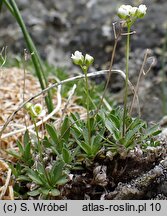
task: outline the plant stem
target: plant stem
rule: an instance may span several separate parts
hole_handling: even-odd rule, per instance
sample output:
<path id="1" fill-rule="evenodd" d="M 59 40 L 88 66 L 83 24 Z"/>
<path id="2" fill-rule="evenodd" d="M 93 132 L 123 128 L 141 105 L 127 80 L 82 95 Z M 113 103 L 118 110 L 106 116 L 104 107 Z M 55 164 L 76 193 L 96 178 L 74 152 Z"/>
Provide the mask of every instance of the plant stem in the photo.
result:
<path id="1" fill-rule="evenodd" d="M 85 76 L 85 86 L 86 92 L 87 98 L 86 96 L 87 111 L 87 122 L 88 132 L 88 136 L 89 144 L 91 144 L 91 132 L 90 121 L 89 108 L 90 110 L 89 99 L 89 86 L 88 82 L 87 69 L 84 70 L 83 68 Z"/>
<path id="2" fill-rule="evenodd" d="M 114 61 L 114 59 L 115 55 L 118 42 L 118 41 L 120 37 L 122 32 L 122 28 L 121 27 L 118 33 L 118 35 L 116 35 L 115 30 L 115 26 L 113 26 L 114 33 L 115 37 L 115 40 L 111 56 L 109 69 L 109 73 L 107 79 L 107 80 L 102 96 L 98 106 L 94 115 L 95 116 L 96 116 L 101 107 L 103 103 L 104 98 L 107 91 L 107 89 L 109 85 L 112 72 L 112 68 Z"/>
<path id="3" fill-rule="evenodd" d="M 42 152 L 41 145 L 39 137 L 38 130 L 36 123 L 36 121 L 33 117 L 33 121 L 36 134 L 37 138 L 37 144 L 38 142 L 37 146 L 39 153 L 40 159 L 42 162 Z"/>
<path id="4" fill-rule="evenodd" d="M 127 103 L 128 91 L 128 87 L 129 71 L 129 60 L 130 44 L 130 31 L 131 25 L 128 25 L 127 28 L 128 31 L 127 32 L 126 48 L 126 74 L 125 85 L 124 100 L 124 108 L 123 117 L 123 121 L 122 136 L 126 135 L 125 134 L 126 128 L 126 115 L 128 110 L 127 109 Z"/>

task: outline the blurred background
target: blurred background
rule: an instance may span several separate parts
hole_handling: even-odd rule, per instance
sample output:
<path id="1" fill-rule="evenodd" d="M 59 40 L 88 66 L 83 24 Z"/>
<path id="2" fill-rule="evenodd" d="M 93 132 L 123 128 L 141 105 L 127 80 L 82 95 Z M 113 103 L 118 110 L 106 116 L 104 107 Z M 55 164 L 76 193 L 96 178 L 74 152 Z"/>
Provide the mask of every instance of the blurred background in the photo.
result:
<path id="1" fill-rule="evenodd" d="M 71 61 L 71 53 L 77 50 L 90 54 L 95 58 L 95 62 L 91 70 L 95 70 L 108 69 L 114 42 L 114 36 L 112 26 L 113 23 L 119 20 L 116 15 L 118 7 L 123 4 L 130 4 L 134 6 L 141 4 L 145 4 L 148 8 L 146 16 L 142 19 L 137 21 L 133 27 L 136 33 L 131 36 L 130 72 L 130 79 L 135 86 L 143 59 L 145 50 L 148 48 L 152 51 L 151 56 L 155 56 L 156 63 L 147 76 L 141 81 L 139 94 L 140 98 L 140 103 L 142 114 L 142 118 L 150 122 L 155 121 L 159 121 L 167 112 L 167 91 L 166 87 L 167 61 L 167 1 L 165 0 L 90 0 L 17 0 L 16 2 L 20 10 L 26 25 L 39 52 L 42 58 L 50 64 L 64 69 L 69 74 L 73 74 L 78 72 L 78 68 L 74 67 Z M 3 7 L 0 14 L 0 47 L 7 46 L 7 61 L 9 61 L 17 56 L 23 56 L 23 51 L 26 47 L 22 33 L 16 22 L 8 11 Z M 110 85 L 111 96 L 121 103 L 122 101 L 122 91 L 124 84 L 120 75 L 112 75 Z M 125 41 L 126 37 L 123 35 L 119 42 L 115 57 L 113 68 L 125 70 Z M 96 80 L 97 82 L 101 82 L 101 78 Z"/>

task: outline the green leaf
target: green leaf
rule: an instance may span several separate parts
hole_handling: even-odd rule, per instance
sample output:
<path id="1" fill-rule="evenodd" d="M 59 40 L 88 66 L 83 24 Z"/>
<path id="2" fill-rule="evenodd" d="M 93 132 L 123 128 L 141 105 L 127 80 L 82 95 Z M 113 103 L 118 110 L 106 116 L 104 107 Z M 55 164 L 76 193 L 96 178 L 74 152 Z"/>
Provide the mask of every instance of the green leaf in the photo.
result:
<path id="1" fill-rule="evenodd" d="M 145 122 L 138 118 L 134 118 L 136 119 L 130 119 L 133 121 L 128 125 L 126 126 L 130 129 L 128 130 L 133 130 L 136 126 L 142 123 L 144 123 L 143 126 L 144 128 Z"/>
<path id="2" fill-rule="evenodd" d="M 52 189 L 50 193 L 51 193 L 52 196 L 59 196 L 60 195 L 60 191 L 57 189 Z"/>
<path id="3" fill-rule="evenodd" d="M 70 134 L 69 120 L 68 116 L 66 116 L 61 127 L 61 137 L 65 139 L 67 142 Z"/>
<path id="4" fill-rule="evenodd" d="M 105 125 L 105 126 L 113 136 L 115 140 L 119 140 L 120 136 L 120 130 L 117 129 L 112 123 L 113 122 L 110 122 L 107 118 L 104 123 Z"/>
<path id="5" fill-rule="evenodd" d="M 152 127 L 147 129 L 144 134 L 141 138 L 143 140 L 149 137 L 150 136 L 154 136 L 158 135 L 161 131 L 162 130 L 158 130 L 159 126 L 160 125 L 156 125 L 152 126 Z"/>
<path id="6" fill-rule="evenodd" d="M 116 116 L 112 114 L 110 114 L 109 117 L 112 122 L 117 129 L 120 129 L 120 124 L 121 126 L 119 118 Z"/>
<path id="7" fill-rule="evenodd" d="M 10 163 L 11 164 L 8 164 L 11 170 L 12 170 L 12 174 L 17 178 L 21 173 L 21 169 L 22 169 L 21 165 L 17 163 L 14 167 L 14 165 Z"/>
<path id="8" fill-rule="evenodd" d="M 31 158 L 31 145 L 29 142 L 25 147 L 24 153 L 23 156 L 23 160 L 28 162 Z"/>
<path id="9" fill-rule="evenodd" d="M 92 156 L 96 156 L 96 155 L 100 149 L 101 145 L 101 143 L 96 143 L 96 144 L 92 146 Z"/>
<path id="10" fill-rule="evenodd" d="M 72 127 L 71 129 L 71 133 L 76 140 L 82 135 L 82 130 L 81 130 L 77 127 Z"/>
<path id="11" fill-rule="evenodd" d="M 43 185 L 43 182 L 39 176 L 38 172 L 36 171 L 30 170 L 29 168 L 28 174 L 27 174 L 31 180 L 35 183 L 39 185 Z"/>
<path id="12" fill-rule="evenodd" d="M 67 183 L 68 182 L 67 175 L 63 174 L 65 175 L 63 175 L 56 181 L 56 185 L 63 185 Z"/>
<path id="13" fill-rule="evenodd" d="M 18 159 L 22 158 L 21 157 L 21 154 L 12 149 L 5 151 L 9 153 L 8 154 L 12 155 L 13 156 Z"/>
<path id="14" fill-rule="evenodd" d="M 80 127 L 82 125 L 82 121 L 80 119 L 80 115 L 77 113 L 71 113 L 70 118 L 70 120 L 73 124 L 74 125 L 78 127 Z"/>
<path id="15" fill-rule="evenodd" d="M 129 142 L 131 142 L 134 137 L 134 142 L 138 131 L 143 127 L 145 123 L 143 122 L 141 123 L 134 128 L 132 129 L 134 130 L 129 130 L 125 135 L 125 143 L 124 144 L 127 148 L 129 144 Z"/>
<path id="16" fill-rule="evenodd" d="M 96 128 L 95 127 L 96 119 L 93 117 L 91 117 L 90 120 L 90 127 L 92 131 Z"/>
<path id="17" fill-rule="evenodd" d="M 84 140 L 86 144 L 90 144 L 89 141 L 89 135 L 88 130 L 85 126 L 85 129 L 84 127 L 82 132 Z"/>
<path id="18" fill-rule="evenodd" d="M 29 144 L 31 140 L 29 136 L 29 132 L 30 131 L 26 130 L 24 136 L 23 141 L 25 148 L 27 144 L 28 145 Z"/>
<path id="19" fill-rule="evenodd" d="M 55 154 L 59 156 L 60 156 L 60 154 L 58 150 L 57 151 L 57 146 L 56 148 L 53 146 L 50 147 L 50 148 L 53 152 Z"/>
<path id="20" fill-rule="evenodd" d="M 25 181 L 29 182 L 30 180 L 31 179 L 24 175 L 19 175 L 17 179 L 17 181 L 21 181 L 21 182 Z"/>
<path id="21" fill-rule="evenodd" d="M 77 140 L 76 141 L 80 147 L 87 155 L 91 155 L 91 146 L 90 145 L 85 143 L 85 142 Z"/>
<path id="22" fill-rule="evenodd" d="M 78 113 L 72 114 L 71 112 L 71 116 L 75 116 L 74 120 L 73 118 L 70 118 L 70 123 L 73 123 L 71 125 L 78 128 L 82 133 L 82 128 L 84 127 L 85 123 L 86 122 L 80 119 L 80 115 Z"/>
<path id="23" fill-rule="evenodd" d="M 162 132 L 162 130 L 158 130 L 156 131 L 151 134 L 152 136 L 156 136 Z"/>
<path id="24" fill-rule="evenodd" d="M 33 197 L 34 196 L 38 196 L 40 194 L 40 190 L 38 189 L 36 190 L 32 190 L 34 191 L 27 192 L 28 195 Z"/>
<path id="25" fill-rule="evenodd" d="M 40 162 L 38 162 L 37 165 L 37 169 L 39 174 L 41 175 L 45 175 L 45 169 L 44 165 Z"/>
<path id="26" fill-rule="evenodd" d="M 52 185 L 56 184 L 57 181 L 62 175 L 64 164 L 64 162 L 62 161 L 56 162 L 58 161 L 56 161 L 53 166 L 50 172 L 52 184 L 54 184 Z"/>
<path id="27" fill-rule="evenodd" d="M 105 121 L 105 117 L 106 119 L 105 115 L 105 111 L 102 109 L 100 109 L 97 115 L 99 119 L 103 121 L 104 123 Z"/>
<path id="28" fill-rule="evenodd" d="M 64 142 L 64 140 L 60 140 L 59 143 L 58 143 L 56 148 L 60 155 L 62 152 Z"/>
<path id="29" fill-rule="evenodd" d="M 77 156 L 80 151 L 80 146 L 78 146 L 74 149 L 73 150 L 73 151 L 71 155 L 71 159 L 72 157 L 71 161 L 73 159 Z"/>
<path id="30" fill-rule="evenodd" d="M 101 129 L 103 130 L 99 131 L 95 138 L 94 142 L 101 142 L 102 141 L 105 130 L 106 129 Z"/>
<path id="31" fill-rule="evenodd" d="M 92 148 L 92 152 L 94 156 L 99 150 L 102 146 L 103 143 L 101 142 L 103 138 L 104 130 L 103 130 L 99 132 L 100 133 L 96 135 L 91 146 Z"/>
<path id="32" fill-rule="evenodd" d="M 39 162 L 37 164 L 37 170 L 38 176 L 41 181 L 44 186 L 45 184 L 45 187 L 49 188 L 50 187 L 48 177 L 49 179 L 49 174 L 48 174 L 46 170 L 45 172 L 45 168 L 43 164 Z"/>
<path id="33" fill-rule="evenodd" d="M 44 136 L 44 137 L 41 142 L 41 143 L 44 147 L 49 148 L 53 145 L 52 144 L 50 141 L 48 136 Z"/>
<path id="34" fill-rule="evenodd" d="M 23 146 L 22 145 L 18 139 L 16 142 L 16 144 L 18 147 L 21 154 L 25 153 L 24 152 Z"/>
<path id="35" fill-rule="evenodd" d="M 71 162 L 71 160 L 70 151 L 66 148 L 64 147 L 62 151 L 63 159 L 66 164 L 67 162 L 67 164 Z"/>
<path id="36" fill-rule="evenodd" d="M 57 134 L 57 133 L 53 125 L 49 124 L 46 124 L 46 129 L 51 138 L 53 142 L 57 144 L 58 142 L 59 144 L 59 140 Z"/>
<path id="37" fill-rule="evenodd" d="M 50 190 L 45 188 L 41 188 L 39 189 L 40 193 L 41 193 L 46 196 L 49 194 Z"/>

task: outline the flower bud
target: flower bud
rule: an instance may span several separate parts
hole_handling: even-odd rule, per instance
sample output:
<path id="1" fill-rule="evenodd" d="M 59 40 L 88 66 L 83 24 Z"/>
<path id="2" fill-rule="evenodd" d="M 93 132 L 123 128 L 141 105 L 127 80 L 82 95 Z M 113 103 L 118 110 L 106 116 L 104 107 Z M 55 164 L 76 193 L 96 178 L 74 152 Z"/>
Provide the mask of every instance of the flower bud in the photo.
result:
<path id="1" fill-rule="evenodd" d="M 41 104 L 38 104 L 34 105 L 34 110 L 37 115 L 39 115 L 42 111 L 42 105 Z"/>
<path id="2" fill-rule="evenodd" d="M 135 17 L 137 13 L 138 9 L 137 7 L 132 7 L 130 11 L 130 15 L 133 17 Z"/>
<path id="3" fill-rule="evenodd" d="M 84 59 L 84 55 L 83 57 L 82 52 L 76 51 L 75 51 L 74 55 L 73 53 L 71 57 L 74 63 L 74 64 L 82 66 L 80 65 L 83 65 Z"/>
<path id="4" fill-rule="evenodd" d="M 34 105 L 32 103 L 28 102 L 27 104 L 26 102 L 25 109 L 27 110 L 32 109 L 30 108 Z"/>
<path id="5" fill-rule="evenodd" d="M 146 11 L 147 9 L 146 5 L 143 5 L 143 4 L 139 6 L 137 12 L 137 17 L 140 18 L 144 17 L 146 15 Z"/>
<path id="6" fill-rule="evenodd" d="M 93 57 L 88 54 L 86 54 L 85 57 L 85 65 L 88 67 L 93 63 L 94 59 Z"/>

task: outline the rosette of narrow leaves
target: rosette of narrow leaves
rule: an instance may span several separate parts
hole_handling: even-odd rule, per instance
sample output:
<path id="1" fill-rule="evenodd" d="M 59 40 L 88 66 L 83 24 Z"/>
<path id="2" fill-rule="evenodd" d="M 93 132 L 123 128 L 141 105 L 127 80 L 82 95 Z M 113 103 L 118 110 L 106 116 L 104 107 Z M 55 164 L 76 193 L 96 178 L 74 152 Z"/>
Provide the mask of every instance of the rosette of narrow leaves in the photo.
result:
<path id="1" fill-rule="evenodd" d="M 152 146 L 157 145 L 158 145 L 158 142 L 154 141 L 152 138 L 160 133 L 159 127 L 156 125 L 149 127 L 147 126 L 146 122 L 138 118 L 133 118 L 127 114 L 125 119 L 126 129 L 124 136 L 123 137 L 121 132 L 123 125 L 122 119 L 123 113 L 123 111 L 120 107 L 109 112 L 100 111 L 99 116 L 103 119 L 103 123 L 105 127 L 108 132 L 107 136 L 103 138 L 106 142 L 105 145 L 110 149 L 111 149 L 115 152 L 119 152 L 119 149 L 122 147 L 128 150 L 133 148 L 138 145 L 142 146 L 143 147 L 147 144 Z M 150 140 L 150 142 L 146 141 Z"/>
<path id="2" fill-rule="evenodd" d="M 36 184 L 36 185 L 35 189 L 27 193 L 31 196 L 36 196 L 40 195 L 44 198 L 55 197 L 60 195 L 59 186 L 63 185 L 68 182 L 67 175 L 64 171 L 64 162 L 60 161 L 56 161 L 53 165 L 49 171 L 45 169 L 45 167 L 40 163 L 37 164 L 37 169 L 28 169 L 27 174 L 32 183 Z"/>
<path id="3" fill-rule="evenodd" d="M 32 153 L 34 150 L 30 137 L 28 131 L 26 131 L 23 138 L 23 143 L 22 143 L 18 140 L 17 139 L 16 145 L 18 150 L 13 149 L 7 150 L 7 153 L 11 155 L 15 158 L 15 163 L 9 163 L 9 167 L 11 168 L 12 172 L 12 176 L 15 180 L 14 188 L 15 196 L 16 197 L 21 198 L 23 195 L 25 198 L 26 194 L 27 188 L 25 188 L 25 184 L 30 181 L 29 180 L 29 179 L 26 173 L 27 173 L 27 168 L 32 167 L 34 163 L 34 158 Z"/>
<path id="4" fill-rule="evenodd" d="M 71 130 L 70 125 L 69 118 L 70 117 L 66 116 L 61 126 L 61 128 L 59 131 L 55 129 L 55 127 L 51 124 L 46 124 L 46 129 L 50 138 L 46 137 L 45 138 L 43 141 L 43 145 L 44 143 L 45 147 L 52 149 L 53 153 L 55 154 L 62 160 L 67 164 L 71 164 L 74 156 L 71 151 L 72 151 L 72 147 L 70 139 L 70 134 Z"/>
<path id="5" fill-rule="evenodd" d="M 80 148 L 80 152 L 78 152 L 77 157 L 84 160 L 86 158 L 90 159 L 94 159 L 101 148 L 102 148 L 103 144 L 103 138 L 105 130 L 103 126 L 102 128 L 102 123 L 101 119 L 94 118 L 90 118 L 91 137 L 89 141 L 89 136 L 88 129 L 86 123 L 82 120 L 80 120 L 77 114 L 71 114 L 71 120 L 72 124 L 71 129 L 72 136 L 77 144 Z"/>
<path id="6" fill-rule="evenodd" d="M 15 157 L 18 161 L 18 162 L 25 167 L 26 166 L 32 166 L 34 162 L 34 160 L 32 156 L 32 149 L 33 151 L 32 146 L 31 140 L 29 134 L 29 133 L 26 129 L 26 131 L 23 138 L 23 145 L 18 139 L 16 143 L 18 150 L 19 151 L 17 151 L 13 149 L 8 150 L 7 152 L 11 155 Z"/>

